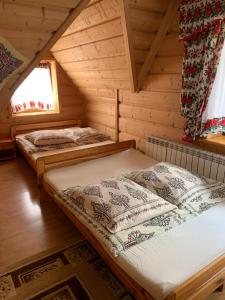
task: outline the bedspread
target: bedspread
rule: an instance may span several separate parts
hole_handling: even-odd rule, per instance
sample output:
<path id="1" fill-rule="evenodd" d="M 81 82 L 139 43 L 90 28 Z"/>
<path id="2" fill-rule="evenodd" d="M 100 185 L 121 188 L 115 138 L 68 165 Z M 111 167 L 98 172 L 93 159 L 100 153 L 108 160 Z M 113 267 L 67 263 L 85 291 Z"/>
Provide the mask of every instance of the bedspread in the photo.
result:
<path id="1" fill-rule="evenodd" d="M 60 203 L 64 205 L 94 234 L 107 250 L 111 252 L 114 257 L 118 256 L 120 252 L 145 241 L 153 238 L 157 235 L 162 234 L 178 226 L 203 213 L 207 210 L 221 202 L 225 201 L 225 185 L 219 182 L 215 182 L 208 185 L 208 188 L 204 190 L 201 188 L 195 193 L 189 203 L 181 209 L 178 208 L 172 211 L 157 217 L 151 219 L 125 230 L 112 234 L 91 217 L 83 212 L 76 204 L 73 197 L 71 197 L 72 191 L 77 187 L 72 187 L 57 193 L 56 198 Z"/>
<path id="2" fill-rule="evenodd" d="M 16 140 L 20 142 L 23 146 L 26 152 L 30 154 L 54 150 L 64 149 L 81 146 L 91 144 L 102 142 L 109 140 L 110 138 L 104 134 L 101 133 L 94 129 L 90 128 L 68 128 L 66 129 L 61 129 L 60 131 L 73 138 L 74 142 L 50 145 L 38 146 L 35 145 L 29 141 L 24 137 L 17 137 Z"/>

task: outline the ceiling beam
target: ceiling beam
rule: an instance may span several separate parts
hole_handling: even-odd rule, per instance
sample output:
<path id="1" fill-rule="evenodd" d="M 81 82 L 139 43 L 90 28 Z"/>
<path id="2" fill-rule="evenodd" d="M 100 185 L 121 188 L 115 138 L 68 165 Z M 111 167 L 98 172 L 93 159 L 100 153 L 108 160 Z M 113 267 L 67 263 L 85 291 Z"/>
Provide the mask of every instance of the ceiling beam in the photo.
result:
<path id="1" fill-rule="evenodd" d="M 77 1 L 77 6 L 71 10 L 68 16 L 61 25 L 58 29 L 58 30 L 53 33 L 51 37 L 42 49 L 38 52 L 37 52 L 35 56 L 27 66 L 19 75 L 19 76 L 14 82 L 9 89 L 9 93 L 12 95 L 17 88 L 25 79 L 30 73 L 38 64 L 42 58 L 46 55 L 53 46 L 55 43 L 67 29 L 73 22 L 76 18 L 87 5 L 90 1 L 91 0 L 79 0 L 81 1 Z"/>
<path id="2" fill-rule="evenodd" d="M 129 1 L 130 0 L 121 0 L 121 19 L 123 31 L 125 46 L 126 55 L 127 59 L 129 73 L 130 81 L 131 91 L 134 92 L 137 90 L 137 78 L 135 60 L 133 44 L 132 32 L 130 16 Z"/>
<path id="3" fill-rule="evenodd" d="M 168 29 L 171 23 L 180 3 L 180 0 L 173 0 L 169 2 L 169 5 L 161 23 L 158 31 L 150 49 L 143 64 L 138 76 L 137 90 L 139 91 L 143 88 L 144 81 L 148 73 L 157 54 L 168 31 Z"/>

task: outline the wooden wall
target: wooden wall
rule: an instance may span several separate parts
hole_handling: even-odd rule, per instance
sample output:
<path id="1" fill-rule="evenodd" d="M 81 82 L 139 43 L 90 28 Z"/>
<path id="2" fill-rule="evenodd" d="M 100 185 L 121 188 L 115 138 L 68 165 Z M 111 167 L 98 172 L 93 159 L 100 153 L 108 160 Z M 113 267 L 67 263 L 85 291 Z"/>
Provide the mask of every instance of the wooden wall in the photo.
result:
<path id="1" fill-rule="evenodd" d="M 90 5 L 85 9 L 54 46 L 52 52 L 54 56 L 72 80 L 75 85 L 79 87 L 81 93 L 85 95 L 86 103 L 86 115 L 87 124 L 96 128 L 107 134 L 114 139 L 116 138 L 115 129 L 116 122 L 115 118 L 116 114 L 116 89 L 124 88 L 129 89 L 130 85 L 124 45 L 123 32 L 121 22 L 121 17 L 120 0 L 105 0 L 101 1 L 92 1 Z"/>
<path id="2" fill-rule="evenodd" d="M 82 98 L 80 94 L 62 68 L 57 64 L 57 74 L 58 88 L 60 109 L 60 113 L 58 114 L 35 115 L 29 116 L 20 116 L 12 117 L 10 112 L 6 107 L 0 111 L 0 137 L 9 136 L 10 132 L 10 126 L 14 124 L 22 124 L 37 123 L 42 122 L 63 120 L 72 119 L 83 119 L 83 102 Z M 0 93 L 0 100 L 1 98 L 1 91 Z"/>
<path id="3" fill-rule="evenodd" d="M 148 73 L 147 77 L 140 93 L 132 93 L 126 90 L 120 90 L 119 95 L 119 112 L 120 116 L 119 120 L 120 138 L 122 140 L 129 138 L 135 138 L 140 148 L 144 151 L 144 139 L 150 135 L 152 135 L 177 141 L 181 141 L 182 133 L 183 135 L 184 120 L 180 115 L 181 72 L 183 52 L 183 44 L 178 41 L 178 13 L 172 21 L 167 34 Z M 169 3 L 169 0 L 150 1 L 138 0 L 140 1 L 130 0 L 131 22 L 136 71 L 137 77 L 145 59 L 145 58 L 153 42 Z M 137 22 L 142 20 L 142 24 Z"/>
<path id="4" fill-rule="evenodd" d="M 77 0 L 67 0 L 63 1 L 55 0 L 42 0 L 38 1 L 30 0 L 0 0 L 0 36 L 2 36 L 9 42 L 22 54 L 27 58 L 27 62 L 20 71 L 12 76 L 1 89 L 0 110 L 4 109 L 6 102 L 8 102 L 13 92 L 19 83 L 21 77 L 23 79 L 23 71 L 27 70 L 28 74 L 33 68 L 42 58 L 42 52 L 45 51 L 44 56 L 48 50 L 48 45 L 51 45 L 50 41 L 55 36 L 57 36 L 57 32 L 63 30 L 65 24 L 69 24 L 70 17 L 75 15 L 76 10 L 79 11 L 78 6 L 82 3 Z"/>
<path id="5" fill-rule="evenodd" d="M 121 6 L 120 0 L 99 0 L 93 2 L 86 8 L 65 33 L 63 37 L 56 43 L 52 50 L 55 57 L 72 80 L 79 88 L 85 96 L 85 116 L 88 124 L 114 137 L 115 136 L 116 90 L 118 90 L 119 98 L 119 132 L 120 139 L 134 138 L 138 141 L 139 147 L 143 149 L 144 139 L 151 134 L 158 136 L 180 141 L 183 131 L 184 121 L 180 115 L 181 66 L 183 51 L 183 46 L 178 40 L 178 16 L 172 20 L 169 30 L 145 81 L 143 89 L 140 93 L 131 93 L 128 68 L 128 62 L 124 39 L 124 33 L 121 23 Z M 132 30 L 133 47 L 135 58 L 136 70 L 138 74 L 168 6 L 169 0 L 129 0 L 130 18 Z"/>
<path id="6" fill-rule="evenodd" d="M 128 69 L 126 63 L 126 55 L 124 47 L 123 33 L 121 23 L 120 12 L 120 0 L 104 0 L 102 1 L 94 1 L 85 9 L 82 12 L 55 45 L 52 50 L 54 56 L 76 85 L 82 88 L 102 88 L 104 89 L 129 88 L 128 75 Z"/>

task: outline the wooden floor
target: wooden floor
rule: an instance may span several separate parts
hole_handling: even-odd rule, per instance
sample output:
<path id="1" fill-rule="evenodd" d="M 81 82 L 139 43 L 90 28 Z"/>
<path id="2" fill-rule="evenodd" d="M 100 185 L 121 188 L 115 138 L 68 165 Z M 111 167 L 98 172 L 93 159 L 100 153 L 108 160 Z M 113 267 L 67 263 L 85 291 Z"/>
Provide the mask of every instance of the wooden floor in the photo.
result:
<path id="1" fill-rule="evenodd" d="M 39 202 L 39 190 L 36 185 L 36 177 L 33 171 L 22 158 L 10 161 L 0 162 L 0 273 L 7 271 L 11 266 L 29 257 L 52 248 L 61 247 L 75 240 L 82 238 L 80 234 L 68 219 L 64 215 L 53 202 L 45 201 Z"/>

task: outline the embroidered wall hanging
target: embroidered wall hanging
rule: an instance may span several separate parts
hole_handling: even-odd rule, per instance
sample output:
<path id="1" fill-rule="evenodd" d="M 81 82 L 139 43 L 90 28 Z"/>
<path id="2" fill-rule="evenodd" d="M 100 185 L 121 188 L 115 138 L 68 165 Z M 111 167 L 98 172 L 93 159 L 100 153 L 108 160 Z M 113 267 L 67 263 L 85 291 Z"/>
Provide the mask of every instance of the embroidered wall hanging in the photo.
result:
<path id="1" fill-rule="evenodd" d="M 0 90 L 1 90 L 3 86 L 12 76 L 16 74 L 24 67 L 28 60 L 21 54 L 4 38 L 0 36 Z"/>
<path id="2" fill-rule="evenodd" d="M 196 136 L 201 134 L 203 129 L 202 119 L 202 115 L 206 108 L 215 78 L 218 64 L 220 59 L 222 47 L 224 43 L 225 33 L 225 4 L 224 0 L 182 0 L 180 7 L 180 37 L 184 42 L 184 48 L 185 48 L 183 64 L 182 95 L 181 102 L 182 107 L 181 114 L 186 118 L 187 122 L 185 130 L 185 136 L 184 140 L 188 141 L 192 141 Z"/>

